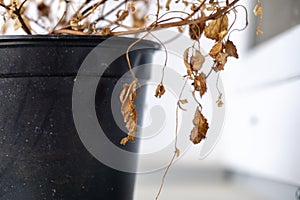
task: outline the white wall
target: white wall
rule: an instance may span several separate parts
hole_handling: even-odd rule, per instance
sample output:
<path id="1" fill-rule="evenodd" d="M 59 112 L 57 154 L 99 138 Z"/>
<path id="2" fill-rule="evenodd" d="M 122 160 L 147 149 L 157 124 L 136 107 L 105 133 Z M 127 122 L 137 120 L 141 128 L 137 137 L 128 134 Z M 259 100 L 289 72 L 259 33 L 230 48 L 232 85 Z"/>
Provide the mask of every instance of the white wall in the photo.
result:
<path id="1" fill-rule="evenodd" d="M 240 60 L 228 70 L 224 74 L 223 78 L 225 86 L 227 103 L 227 117 L 222 140 L 220 145 L 223 153 L 221 157 L 227 167 L 236 170 L 256 175 L 262 175 L 262 176 L 295 184 L 300 184 L 300 133 L 299 129 L 300 119 L 300 58 L 299 49 L 300 41 L 299 37 L 300 33 L 300 26 L 297 26 L 259 46 L 246 54 L 245 58 Z"/>

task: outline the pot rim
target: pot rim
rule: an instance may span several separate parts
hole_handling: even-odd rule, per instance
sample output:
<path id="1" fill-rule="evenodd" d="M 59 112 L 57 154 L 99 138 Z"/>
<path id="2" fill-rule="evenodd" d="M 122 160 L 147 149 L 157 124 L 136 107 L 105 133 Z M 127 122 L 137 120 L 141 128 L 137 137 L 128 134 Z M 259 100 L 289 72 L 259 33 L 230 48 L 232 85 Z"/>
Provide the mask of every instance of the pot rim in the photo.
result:
<path id="1" fill-rule="evenodd" d="M 116 42 L 120 41 L 131 41 L 133 42 L 137 40 L 137 38 L 130 37 L 116 36 L 115 37 L 111 36 L 105 36 L 85 35 L 64 35 L 52 34 L 48 34 L 46 35 L 1 35 L 0 38 L 0 45 L 1 47 L 3 43 L 20 42 L 34 42 L 41 41 L 39 42 L 56 41 L 67 41 L 65 42 L 73 41 L 90 42 L 95 42 L 99 43 L 99 41 L 102 41 L 109 38 L 116 41 Z M 158 43 L 150 40 L 143 39 L 137 44 L 142 45 L 146 45 L 146 46 L 159 49 L 162 46 Z"/>

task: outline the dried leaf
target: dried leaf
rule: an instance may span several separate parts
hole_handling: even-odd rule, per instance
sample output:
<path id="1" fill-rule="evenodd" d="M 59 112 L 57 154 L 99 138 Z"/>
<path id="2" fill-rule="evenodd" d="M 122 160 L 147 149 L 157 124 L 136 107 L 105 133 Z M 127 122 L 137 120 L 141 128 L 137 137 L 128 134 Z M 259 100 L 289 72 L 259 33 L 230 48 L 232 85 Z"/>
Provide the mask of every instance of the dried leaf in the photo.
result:
<path id="1" fill-rule="evenodd" d="M 209 53 L 210 56 L 214 58 L 216 58 L 217 55 L 222 52 L 223 48 L 223 43 L 220 41 L 216 43 L 212 48 Z"/>
<path id="2" fill-rule="evenodd" d="M 227 61 L 228 54 L 226 53 L 219 53 L 216 57 L 216 59 L 217 65 L 215 69 L 218 71 L 224 70 L 224 67 Z"/>
<path id="3" fill-rule="evenodd" d="M 103 27 L 101 30 L 102 35 L 105 35 L 103 36 L 111 34 L 111 29 L 108 27 Z"/>
<path id="4" fill-rule="evenodd" d="M 127 10 L 130 10 L 133 14 L 136 10 L 135 5 L 135 2 L 133 1 L 131 1 L 126 4 Z"/>
<path id="5" fill-rule="evenodd" d="M 227 15 L 223 15 L 225 16 L 220 17 L 215 20 L 212 20 L 206 27 L 204 31 L 205 36 L 208 38 L 213 39 L 218 41 L 224 37 L 227 34 L 228 30 L 228 19 Z"/>
<path id="6" fill-rule="evenodd" d="M 224 104 L 222 100 L 218 100 L 217 102 L 217 106 L 220 107 L 222 107 Z"/>
<path id="7" fill-rule="evenodd" d="M 206 93 L 207 89 L 206 80 L 206 76 L 202 71 L 202 73 L 195 77 L 194 82 L 194 86 L 195 90 L 200 92 L 200 95 L 201 97 Z"/>
<path id="8" fill-rule="evenodd" d="M 182 26 L 178 26 L 177 28 L 179 33 L 183 33 L 183 29 Z"/>
<path id="9" fill-rule="evenodd" d="M 225 52 L 229 55 L 227 56 L 232 56 L 236 58 L 238 58 L 237 49 L 233 42 L 229 40 L 227 40 L 225 44 Z"/>
<path id="10" fill-rule="evenodd" d="M 172 0 L 167 0 L 166 3 L 165 7 L 168 11 L 170 8 L 170 4 Z"/>
<path id="11" fill-rule="evenodd" d="M 222 100 L 222 93 L 220 93 L 217 101 L 216 102 L 218 107 L 222 107 L 224 104 Z"/>
<path id="12" fill-rule="evenodd" d="M 17 30 L 22 27 L 22 25 L 18 18 L 15 18 L 14 21 L 14 30 Z"/>
<path id="13" fill-rule="evenodd" d="M 161 84 L 159 84 L 156 89 L 155 93 L 155 97 L 160 98 L 161 98 L 161 96 L 165 93 L 165 89 L 163 85 Z"/>
<path id="14" fill-rule="evenodd" d="M 39 16 L 42 16 L 49 17 L 50 11 L 50 7 L 43 2 L 40 2 L 37 6 L 39 14 Z"/>
<path id="15" fill-rule="evenodd" d="M 254 16 L 261 15 L 263 12 L 263 8 L 260 3 L 257 3 L 254 8 L 253 11 L 253 13 L 256 15 Z"/>
<path id="16" fill-rule="evenodd" d="M 137 130 L 137 118 L 136 107 L 134 101 L 134 100 L 136 96 L 136 88 L 137 82 L 135 79 L 130 85 L 128 84 L 124 84 L 120 95 L 121 107 L 121 112 L 123 116 L 126 127 L 128 131 L 128 136 L 124 138 L 120 141 L 120 144 L 124 145 L 129 141 L 133 142 L 134 141 L 134 137 Z"/>
<path id="17" fill-rule="evenodd" d="M 133 13 L 132 12 L 133 26 L 135 28 L 140 28 L 145 26 L 146 22 L 146 18 L 143 16 L 139 16 L 139 14 L 137 14 L 141 11 L 137 10 Z"/>
<path id="18" fill-rule="evenodd" d="M 76 31 L 80 30 L 83 30 L 82 24 L 81 26 L 79 23 L 81 20 L 82 16 L 83 15 L 79 14 L 75 17 L 71 18 L 70 23 L 70 25 L 73 30 L 78 30 Z"/>
<path id="19" fill-rule="evenodd" d="M 263 34 L 263 30 L 262 32 L 260 25 L 258 28 L 257 26 L 256 35 Z"/>
<path id="20" fill-rule="evenodd" d="M 200 38 L 205 28 L 205 22 L 200 22 L 202 23 L 190 24 L 189 27 L 189 34 L 191 39 L 194 40 L 198 41 Z"/>
<path id="21" fill-rule="evenodd" d="M 199 108 L 200 107 L 197 107 L 195 112 L 193 121 L 194 127 L 191 132 L 190 136 L 190 140 L 195 144 L 201 143 L 200 142 L 201 140 L 206 138 L 206 136 L 209 126 L 207 120 L 202 114 Z"/>
<path id="22" fill-rule="evenodd" d="M 213 68 L 217 71 L 221 71 L 224 70 L 224 66 L 226 65 L 219 63 L 218 62 L 215 68 Z"/>
<path id="23" fill-rule="evenodd" d="M 216 57 L 216 61 L 221 64 L 225 65 L 227 61 L 228 54 L 226 53 L 219 53 Z"/>
<path id="24" fill-rule="evenodd" d="M 188 103 L 187 99 L 183 99 L 178 101 L 182 104 L 187 104 Z"/>
<path id="25" fill-rule="evenodd" d="M 179 157 L 180 153 L 180 150 L 177 148 L 176 147 L 175 153 L 176 157 Z"/>
<path id="26" fill-rule="evenodd" d="M 183 108 L 181 104 L 187 104 L 188 103 L 187 99 L 182 99 L 184 100 L 179 100 L 177 103 L 178 107 L 182 110 L 185 111 L 187 110 Z"/>
<path id="27" fill-rule="evenodd" d="M 197 12 L 198 6 L 193 3 L 190 8 L 191 10 L 195 12 L 196 10 Z"/>
<path id="28" fill-rule="evenodd" d="M 116 13 L 117 21 L 121 21 L 125 20 L 128 15 L 129 15 L 129 11 L 127 10 L 120 10 Z"/>
<path id="29" fill-rule="evenodd" d="M 192 48 L 187 48 L 184 53 L 183 58 L 184 56 L 184 63 L 187 69 L 188 76 L 189 75 L 191 75 L 193 71 L 196 72 L 197 72 L 202 68 L 204 61 L 205 63 L 205 59 L 204 57 L 199 50 L 196 50 Z M 190 52 L 191 49 L 194 50 L 193 53 L 194 51 L 193 55 L 189 56 Z"/>

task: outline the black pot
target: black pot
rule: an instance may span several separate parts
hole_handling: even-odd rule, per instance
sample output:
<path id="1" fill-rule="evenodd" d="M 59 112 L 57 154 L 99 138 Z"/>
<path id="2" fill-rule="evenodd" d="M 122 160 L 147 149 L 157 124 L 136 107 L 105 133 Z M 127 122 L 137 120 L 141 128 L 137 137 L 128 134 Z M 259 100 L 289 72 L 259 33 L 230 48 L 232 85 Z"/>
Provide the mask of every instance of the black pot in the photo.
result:
<path id="1" fill-rule="evenodd" d="M 115 170 L 103 164 L 91 155 L 80 139 L 74 124 L 72 113 L 72 92 L 75 78 L 78 70 L 86 57 L 96 46 L 107 38 L 84 36 L 8 36 L 0 38 L 0 199 L 88 199 L 131 200 L 133 196 L 133 190 L 135 178 L 135 174 Z M 114 86 L 120 77 L 129 70 L 124 54 L 108 66 L 99 82 L 95 99 L 95 108 L 99 122 L 111 141 L 120 148 L 130 151 L 137 151 L 137 142 L 133 144 L 129 143 L 124 147 L 119 145 L 120 139 L 126 135 L 115 123 L 111 111 L 111 96 Z M 143 41 L 136 46 L 146 49 L 129 52 L 133 65 L 148 63 L 151 61 L 151 54 L 157 46 L 151 42 Z M 113 54 L 117 47 L 125 49 L 136 39 L 123 38 L 114 38 L 108 47 L 104 50 Z M 134 170 L 137 161 L 131 162 L 126 165 L 131 165 Z M 148 74 L 149 70 L 145 68 L 144 73 Z M 120 107 L 120 102 L 115 103 Z M 100 140 L 98 145 L 102 145 Z"/>

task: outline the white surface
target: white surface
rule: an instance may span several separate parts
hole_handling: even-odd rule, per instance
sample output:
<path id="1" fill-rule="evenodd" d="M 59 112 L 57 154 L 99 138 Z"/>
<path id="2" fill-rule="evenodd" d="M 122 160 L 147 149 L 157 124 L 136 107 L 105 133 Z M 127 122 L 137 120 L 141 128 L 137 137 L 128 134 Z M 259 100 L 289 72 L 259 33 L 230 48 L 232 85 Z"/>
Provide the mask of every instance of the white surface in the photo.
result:
<path id="1" fill-rule="evenodd" d="M 167 177 L 161 194 L 159 200 L 180 200 L 184 199 L 189 200 L 197 200 L 201 199 L 208 200 L 285 200 L 293 200 L 297 188 L 295 187 L 266 180 L 256 178 L 225 173 L 221 169 L 213 168 L 182 168 L 175 166 Z M 162 170 L 155 173 L 138 175 L 135 191 L 135 200 L 153 200 L 157 194 L 162 174 Z"/>

